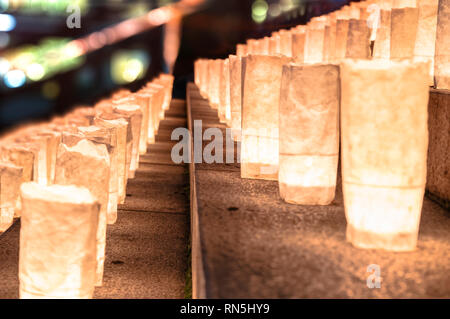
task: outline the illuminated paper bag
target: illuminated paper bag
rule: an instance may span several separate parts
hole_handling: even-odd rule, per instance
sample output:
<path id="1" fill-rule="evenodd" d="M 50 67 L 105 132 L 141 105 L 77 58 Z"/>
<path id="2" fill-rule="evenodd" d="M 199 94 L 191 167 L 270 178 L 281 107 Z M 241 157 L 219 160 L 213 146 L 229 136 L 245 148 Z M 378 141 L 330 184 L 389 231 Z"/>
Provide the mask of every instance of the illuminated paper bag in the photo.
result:
<path id="1" fill-rule="evenodd" d="M 439 3 L 438 15 L 437 32 L 436 46 L 435 61 L 435 69 L 436 87 L 439 89 L 445 89 L 450 90 L 450 36 L 449 38 L 450 30 L 450 0 L 440 0 Z"/>
<path id="2" fill-rule="evenodd" d="M 281 198 L 290 203 L 308 205 L 327 205 L 333 201 L 335 194 L 338 161 L 339 157 L 339 98 L 340 94 L 339 79 L 339 67 L 335 65 L 297 65 L 292 64 L 283 66 L 283 74 L 281 82 L 281 92 L 279 108 L 279 116 L 280 120 L 279 129 L 280 142 L 279 147 L 279 172 L 278 179 Z"/>
<path id="3" fill-rule="evenodd" d="M 306 33 L 304 29 L 303 32 L 297 32 L 292 35 L 292 55 L 296 62 L 298 63 L 302 63 L 305 61 L 304 60 Z"/>
<path id="4" fill-rule="evenodd" d="M 127 104 L 121 104 L 114 107 L 114 111 L 120 115 L 123 115 L 130 118 L 131 129 L 132 135 L 132 150 L 130 166 L 128 177 L 133 178 L 135 177 L 135 173 L 139 166 L 139 147 L 141 130 L 142 116 L 141 108 L 139 105 Z"/>
<path id="5" fill-rule="evenodd" d="M 94 118 L 94 125 L 97 126 L 111 128 L 116 128 L 117 148 L 118 176 L 118 203 L 123 204 L 125 200 L 126 195 L 127 175 L 128 168 L 127 163 L 127 130 L 128 124 L 126 120 L 122 119 L 109 119 L 110 117 L 105 114 L 100 115 L 102 116 Z"/>
<path id="6" fill-rule="evenodd" d="M 15 212 L 19 198 L 20 185 L 22 184 L 23 178 L 23 168 L 11 164 L 0 162 L 0 232 L 4 232 L 12 225 L 15 214 Z"/>
<path id="7" fill-rule="evenodd" d="M 164 98 L 164 88 L 160 85 L 152 82 L 147 84 L 145 88 L 145 92 L 150 95 L 150 104 L 151 112 L 153 115 L 152 119 L 153 119 L 152 123 L 149 122 L 148 143 L 155 143 L 155 135 L 158 131 L 160 122 L 165 117 L 165 112 L 163 108 Z M 150 132 L 151 128 L 153 129 L 152 134 Z"/>
<path id="8" fill-rule="evenodd" d="M 217 60 L 213 60 L 210 64 L 210 76 L 209 81 L 210 79 L 209 88 L 210 88 L 209 99 L 212 108 L 217 110 L 220 102 L 219 98 L 220 94 L 220 79 L 222 71 L 222 65 L 223 61 L 219 59 L 215 59 Z"/>
<path id="9" fill-rule="evenodd" d="M 150 100 L 151 96 L 141 91 L 134 94 L 136 104 L 132 99 L 127 102 L 139 105 L 142 115 L 141 129 L 140 131 L 139 154 L 142 155 L 147 152 L 147 133 L 149 129 L 150 105 Z"/>
<path id="10" fill-rule="evenodd" d="M 408 8 L 413 8 L 417 7 L 417 0 L 393 0 L 392 7 L 393 8 L 405 8 L 410 7 Z"/>
<path id="11" fill-rule="evenodd" d="M 247 55 L 247 49 L 248 49 L 246 44 L 237 44 L 236 49 L 236 55 L 241 57 Z"/>
<path id="12" fill-rule="evenodd" d="M 108 194 L 107 220 L 108 224 L 114 224 L 117 219 L 118 193 L 118 185 L 119 181 L 118 172 L 118 160 L 117 137 L 117 127 L 88 126 L 89 127 L 79 127 L 77 132 L 80 136 L 78 140 L 84 138 L 97 143 L 103 144 L 106 146 L 110 160 L 110 165 Z"/>
<path id="13" fill-rule="evenodd" d="M 280 33 L 278 32 L 273 32 L 270 38 L 269 43 L 269 55 L 277 55 L 281 53 L 281 40 Z"/>
<path id="14" fill-rule="evenodd" d="M 97 233 L 100 205 L 87 189 L 74 186 L 64 186 L 58 185 L 44 186 L 34 183 L 26 183 L 21 185 L 21 194 L 23 211 L 21 220 L 19 262 L 20 298 L 24 299 L 51 298 L 92 298 L 96 277 L 96 269 Z"/>
<path id="15" fill-rule="evenodd" d="M 390 59 L 406 59 L 413 58 L 416 39 L 419 11 L 417 8 L 404 7 L 406 8 L 402 8 L 392 9 L 391 14 L 391 31 L 390 54 Z"/>
<path id="16" fill-rule="evenodd" d="M 407 251 L 415 249 L 416 245 L 426 180 L 428 138 L 427 117 L 429 90 L 427 83 L 428 63 L 405 61 L 399 62 L 359 60 L 361 61 L 344 61 L 341 66 L 341 128 L 342 172 L 344 203 L 347 221 L 347 240 L 357 247 L 366 248 L 379 248 L 396 251 Z"/>
<path id="17" fill-rule="evenodd" d="M 347 40 L 349 25 L 349 20 L 347 19 L 338 19 L 336 23 L 336 31 L 335 52 L 335 57 L 336 61 L 340 61 L 345 58 L 347 50 L 346 51 Z"/>
<path id="18" fill-rule="evenodd" d="M 229 82 L 230 78 L 229 77 L 230 73 L 229 68 L 229 60 L 225 59 L 222 64 L 223 69 L 222 69 L 220 81 L 219 102 L 218 114 L 220 122 L 226 123 L 231 116 L 230 114 L 229 87 L 230 83 Z"/>
<path id="19" fill-rule="evenodd" d="M 279 113 L 278 109 L 280 92 L 282 69 L 283 64 L 289 63 L 293 60 L 286 57 L 249 55 L 243 59 L 243 71 L 244 77 L 243 81 L 242 114 L 241 170 L 241 177 L 258 179 L 277 180 L 278 172 L 278 119 Z"/>
<path id="20" fill-rule="evenodd" d="M 241 134 L 241 100 L 242 94 L 241 90 L 242 76 L 241 66 L 242 64 L 241 57 L 232 55 L 229 56 L 230 76 L 230 101 L 231 123 L 231 127 L 234 140 L 240 140 Z"/>
<path id="21" fill-rule="evenodd" d="M 279 31 L 280 39 L 280 53 L 285 56 L 288 57 L 292 57 L 292 35 L 290 31 L 286 30 L 281 30 Z"/>
<path id="22" fill-rule="evenodd" d="M 305 48 L 304 63 L 319 63 L 323 61 L 324 41 L 324 35 L 325 31 L 324 27 L 318 28 L 312 26 L 308 27 L 306 31 Z"/>
<path id="23" fill-rule="evenodd" d="M 380 10 L 380 20 L 378 28 L 376 34 L 376 38 L 374 44 L 373 55 L 374 59 L 379 59 L 390 60 L 390 45 L 391 23 L 391 10 Z"/>
<path id="24" fill-rule="evenodd" d="M 437 20 L 438 2 L 440 0 L 419 0 L 418 5 L 419 12 L 417 33 L 414 51 L 414 59 L 417 61 L 426 61 L 430 63 L 429 80 L 430 86 L 434 86 L 434 61 L 436 41 Z"/>
<path id="25" fill-rule="evenodd" d="M 87 188 L 101 205 L 98 222 L 97 237 L 97 256 L 96 279 L 96 286 L 102 286 L 105 255 L 106 237 L 107 215 L 109 188 L 109 182 L 110 160 L 106 146 L 102 144 L 95 143 L 86 139 L 81 139 L 72 146 L 65 139 L 65 135 L 58 151 L 56 177 L 56 184 L 61 185 L 73 185 Z"/>
<path id="26" fill-rule="evenodd" d="M 366 20 L 362 20 L 350 19 L 349 21 L 348 30 L 346 50 L 346 58 L 363 59 L 368 59 L 371 57 L 370 48 L 370 35 L 371 33 Z"/>
<path id="27" fill-rule="evenodd" d="M 164 88 L 164 98 L 163 109 L 167 111 L 170 107 L 172 96 L 173 84 L 174 78 L 172 75 L 168 74 L 160 74 L 158 78 L 157 80 L 156 78 L 156 83 L 161 84 Z"/>

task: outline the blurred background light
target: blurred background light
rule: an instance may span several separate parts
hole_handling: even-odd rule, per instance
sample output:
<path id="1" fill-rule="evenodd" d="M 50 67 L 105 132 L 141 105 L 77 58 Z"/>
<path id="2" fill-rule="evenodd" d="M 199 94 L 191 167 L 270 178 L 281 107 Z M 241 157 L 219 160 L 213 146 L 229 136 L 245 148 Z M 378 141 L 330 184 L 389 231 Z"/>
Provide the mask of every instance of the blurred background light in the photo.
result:
<path id="1" fill-rule="evenodd" d="M 7 32 L 8 32 L 14 29 L 16 25 L 16 20 L 14 17 L 14 16 L 7 14 L 0 14 L 0 31 Z"/>
<path id="2" fill-rule="evenodd" d="M 149 56 L 147 52 L 143 50 L 123 50 L 116 53 L 112 56 L 111 63 L 111 76 L 114 82 L 118 84 L 123 84 L 130 83 L 142 78 L 147 70 L 149 65 Z"/>
<path id="3" fill-rule="evenodd" d="M 11 70 L 6 73 L 6 74 L 4 78 L 4 82 L 7 87 L 12 88 L 16 88 L 20 87 L 24 85 L 26 81 L 26 77 L 24 72 L 21 70 Z"/>
<path id="4" fill-rule="evenodd" d="M 257 0 L 253 3 L 252 8 L 252 18 L 255 22 L 259 23 L 263 22 L 267 18 L 267 14 L 269 7 L 266 1 L 262 0 Z"/>
<path id="5" fill-rule="evenodd" d="M 28 78 L 34 81 L 38 81 L 42 79 L 43 78 L 45 74 L 45 70 L 43 66 L 41 64 L 37 63 L 32 63 L 34 64 L 30 64 L 26 69 L 26 74 Z"/>
<path id="6" fill-rule="evenodd" d="M 42 95 L 47 99 L 52 100 L 58 97 L 60 92 L 60 85 L 55 81 L 51 81 L 44 83 L 42 87 Z"/>

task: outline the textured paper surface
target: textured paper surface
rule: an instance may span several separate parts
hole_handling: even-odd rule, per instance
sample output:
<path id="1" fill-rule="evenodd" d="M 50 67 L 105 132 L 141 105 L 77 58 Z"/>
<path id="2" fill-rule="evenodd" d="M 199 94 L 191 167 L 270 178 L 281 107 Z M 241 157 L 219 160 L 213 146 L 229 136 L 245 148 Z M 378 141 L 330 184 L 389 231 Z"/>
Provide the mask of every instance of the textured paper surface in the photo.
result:
<path id="1" fill-rule="evenodd" d="M 437 32 L 436 44 L 435 69 L 436 87 L 439 89 L 445 89 L 450 90 L 450 19 L 450 0 L 439 0 L 439 2 Z"/>

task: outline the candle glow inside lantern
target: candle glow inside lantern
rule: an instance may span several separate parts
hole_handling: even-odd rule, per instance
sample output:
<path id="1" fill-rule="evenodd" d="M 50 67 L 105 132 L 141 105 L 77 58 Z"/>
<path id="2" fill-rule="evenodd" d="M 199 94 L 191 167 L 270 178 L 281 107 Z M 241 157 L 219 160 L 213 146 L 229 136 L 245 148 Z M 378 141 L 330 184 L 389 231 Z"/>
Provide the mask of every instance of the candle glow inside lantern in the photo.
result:
<path id="1" fill-rule="evenodd" d="M 279 113 L 278 109 L 280 92 L 282 69 L 283 64 L 290 63 L 292 59 L 282 56 L 273 56 L 249 55 L 243 59 L 243 68 L 242 72 L 244 75 L 243 85 L 242 110 L 242 131 L 241 154 L 241 178 L 248 178 L 272 180 L 277 180 L 278 172 L 278 117 Z"/>
<path id="2" fill-rule="evenodd" d="M 306 33 L 304 63 L 321 63 L 323 60 L 324 44 L 325 26 L 318 26 L 312 25 L 307 27 Z"/>
<path id="3" fill-rule="evenodd" d="M 429 64 L 425 63 L 413 63 L 408 60 L 398 62 L 358 60 L 360 61 L 344 61 L 341 65 L 341 126 L 342 172 L 344 203 L 347 221 L 347 240 L 357 247 L 366 248 L 379 248 L 396 251 L 409 251 L 415 249 L 416 245 L 426 180 L 428 136 L 427 121 L 427 113 L 429 90 L 426 82 Z"/>
<path id="4" fill-rule="evenodd" d="M 450 90 L 450 36 L 449 38 L 450 30 L 450 0 L 439 0 L 438 14 L 437 31 L 436 45 L 435 60 L 435 71 L 436 87 L 439 89 L 443 89 Z"/>
<path id="5" fill-rule="evenodd" d="M 19 263 L 20 298 L 25 299 L 50 298 L 92 298 L 94 290 L 96 275 L 96 261 L 97 231 L 100 205 L 87 189 L 73 186 L 64 186 L 58 185 L 44 186 L 33 183 L 24 183 L 21 187 L 22 211 L 20 238 Z"/>
<path id="6" fill-rule="evenodd" d="M 218 113 L 220 122 L 225 123 L 227 122 L 227 114 L 229 114 L 229 107 L 230 109 L 229 102 L 229 59 L 224 59 L 222 65 L 222 69 L 221 76 L 219 80 L 220 84 L 219 98 L 219 102 Z"/>
<path id="7" fill-rule="evenodd" d="M 299 63 L 304 63 L 305 44 L 306 36 L 306 30 L 302 28 L 302 31 L 298 31 L 292 34 L 292 55 L 296 62 Z"/>
<path id="8" fill-rule="evenodd" d="M 105 255 L 107 219 L 107 215 L 109 188 L 110 158 L 105 144 L 98 144 L 81 137 L 67 135 L 63 135 L 63 139 L 58 152 L 56 179 L 57 185 L 73 185 L 87 188 L 100 204 L 100 212 L 98 218 L 97 241 L 97 249 L 96 286 L 102 286 Z"/>
<path id="9" fill-rule="evenodd" d="M 339 156 L 339 126 L 338 122 L 339 106 L 339 66 L 329 64 L 304 65 L 291 64 L 283 66 L 283 74 L 281 84 L 279 135 L 280 135 L 279 154 L 279 174 L 278 178 L 281 198 L 290 203 L 308 205 L 326 205 L 331 203 L 335 195 L 338 162 Z"/>
<path id="10" fill-rule="evenodd" d="M 347 19 L 341 19 L 339 17 L 336 23 L 336 32 L 335 53 L 335 58 L 338 62 L 339 61 L 345 58 L 347 49 L 346 51 L 347 40 L 349 25 L 349 20 Z"/>
<path id="11" fill-rule="evenodd" d="M 4 232 L 12 225 L 15 212 L 17 206 L 17 202 L 19 199 L 20 185 L 22 184 L 23 176 L 23 168 L 8 163 L 4 163 L 0 162 L 0 232 Z"/>

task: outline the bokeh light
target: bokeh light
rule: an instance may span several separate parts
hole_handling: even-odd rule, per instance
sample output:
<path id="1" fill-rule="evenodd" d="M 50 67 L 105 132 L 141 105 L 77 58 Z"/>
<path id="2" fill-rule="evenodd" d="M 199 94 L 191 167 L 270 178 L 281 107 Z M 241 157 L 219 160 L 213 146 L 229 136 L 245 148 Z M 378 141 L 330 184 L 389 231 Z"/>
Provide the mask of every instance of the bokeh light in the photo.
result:
<path id="1" fill-rule="evenodd" d="M 252 8 L 252 18 L 255 22 L 259 23 L 263 22 L 267 18 L 267 14 L 269 7 L 266 1 L 262 0 L 257 0 L 253 3 Z"/>
<path id="2" fill-rule="evenodd" d="M 4 78 L 4 82 L 7 87 L 12 88 L 16 88 L 20 87 L 24 85 L 26 81 L 26 77 L 25 74 L 22 70 L 16 70 L 18 69 L 14 70 L 11 70 L 7 72 Z"/>

